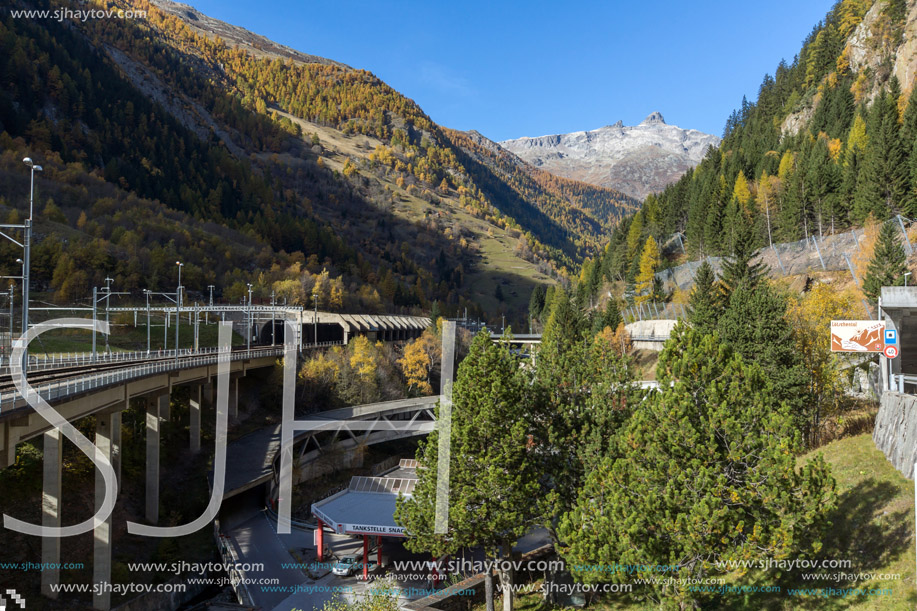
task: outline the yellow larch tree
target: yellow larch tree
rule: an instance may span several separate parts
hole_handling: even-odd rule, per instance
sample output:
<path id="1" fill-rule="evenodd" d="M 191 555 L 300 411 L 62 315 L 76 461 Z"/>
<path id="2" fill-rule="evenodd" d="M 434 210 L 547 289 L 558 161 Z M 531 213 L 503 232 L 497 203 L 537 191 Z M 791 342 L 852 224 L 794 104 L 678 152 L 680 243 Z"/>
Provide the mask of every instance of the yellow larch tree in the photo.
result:
<path id="1" fill-rule="evenodd" d="M 429 380 L 429 376 L 432 365 L 432 360 L 422 344 L 420 337 L 405 346 L 402 358 L 397 361 L 400 366 L 410 391 L 423 395 L 431 395 L 433 391 Z"/>
<path id="2" fill-rule="evenodd" d="M 850 365 L 842 361 L 845 357 L 831 352 L 830 327 L 831 320 L 859 319 L 866 315 L 856 290 L 851 288 L 840 290 L 830 284 L 818 283 L 803 295 L 791 299 L 788 310 L 788 318 L 793 325 L 795 343 L 809 371 L 809 389 L 814 400 L 812 417 L 815 424 L 815 438 L 809 441 L 817 445 L 821 425 L 828 418 L 838 413 L 845 396 L 843 389 L 843 370 Z"/>
<path id="3" fill-rule="evenodd" d="M 734 185 L 733 196 L 743 207 L 747 208 L 748 205 L 752 198 L 751 192 L 749 188 L 748 182 L 744 174 L 744 172 L 740 171 L 737 176 Z"/>
<path id="4" fill-rule="evenodd" d="M 635 303 L 641 304 L 650 300 L 652 295 L 656 270 L 658 269 L 660 261 L 660 254 L 656 241 L 651 235 L 646 241 L 641 256 L 639 266 L 639 272 L 637 275 L 635 285 Z"/>
<path id="5" fill-rule="evenodd" d="M 350 359 L 350 367 L 364 380 L 374 376 L 377 368 L 376 357 L 372 343 L 364 336 L 357 336 L 352 341 L 352 351 Z"/>

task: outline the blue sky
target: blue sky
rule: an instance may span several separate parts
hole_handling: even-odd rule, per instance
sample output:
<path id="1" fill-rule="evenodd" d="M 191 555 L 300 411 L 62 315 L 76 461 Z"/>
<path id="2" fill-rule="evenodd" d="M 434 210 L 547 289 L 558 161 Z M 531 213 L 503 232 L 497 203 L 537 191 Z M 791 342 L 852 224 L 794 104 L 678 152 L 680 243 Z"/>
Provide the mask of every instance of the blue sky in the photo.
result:
<path id="1" fill-rule="evenodd" d="M 476 129 L 493 140 L 593 129 L 621 120 L 634 125 L 655 109 L 661 112 L 669 123 L 720 135 L 726 119 L 745 94 L 753 101 L 765 73 L 773 73 L 781 57 L 791 61 L 803 39 L 834 4 L 831 0 L 773 0 L 750 3 L 730 1 L 664 2 L 658 0 L 590 2 L 445 2 L 438 0 L 399 2 L 345 0 L 253 2 L 249 0 L 191 0 L 191 4 L 206 14 L 246 28 L 304 52 L 326 57 L 372 72 L 417 103 L 438 123 L 458 130 Z"/>

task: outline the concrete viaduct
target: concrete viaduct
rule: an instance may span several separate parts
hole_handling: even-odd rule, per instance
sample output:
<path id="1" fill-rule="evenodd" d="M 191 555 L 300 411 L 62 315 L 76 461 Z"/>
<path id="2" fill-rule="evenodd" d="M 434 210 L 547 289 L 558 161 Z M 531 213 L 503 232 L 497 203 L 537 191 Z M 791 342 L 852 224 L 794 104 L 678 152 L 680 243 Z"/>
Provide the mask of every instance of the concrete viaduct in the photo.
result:
<path id="1" fill-rule="evenodd" d="M 200 451 L 201 411 L 207 406 L 214 406 L 218 355 L 214 349 L 170 351 L 163 356 L 146 355 L 131 361 L 106 362 L 106 358 L 82 366 L 48 369 L 46 365 L 30 368 L 30 383 L 40 395 L 71 423 L 92 415 L 96 418 L 95 443 L 113 465 L 121 489 L 121 416 L 131 400 L 143 401 L 146 407 L 146 463 L 145 518 L 151 525 L 159 522 L 160 457 L 160 426 L 169 416 L 172 390 L 179 386 L 190 386 L 189 419 L 189 447 L 194 452 Z M 261 346 L 231 352 L 229 416 L 237 416 L 239 380 L 250 370 L 271 367 L 283 353 L 283 320 L 301 321 L 298 342 L 302 350 L 346 343 L 357 334 L 374 340 L 393 341 L 406 340 L 419 336 L 429 324 L 429 318 L 406 316 L 354 315 L 318 312 L 318 316 L 300 309 L 277 313 L 283 308 L 272 308 L 271 318 L 249 316 L 248 320 L 260 323 L 260 328 L 252 326 Z M 14 463 L 18 443 L 43 436 L 42 527 L 61 527 L 62 461 L 62 434 L 37 414 L 11 386 L 8 378 L 0 381 L 0 470 Z M 111 581 L 112 516 L 94 529 L 93 583 L 107 583 Z M 60 561 L 60 542 L 59 538 L 45 537 L 42 541 L 42 564 L 58 567 Z M 41 593 L 51 598 L 58 598 L 50 587 L 59 583 L 59 570 L 51 569 L 41 573 Z M 110 592 L 94 593 L 93 608 L 110 609 Z M 105 495 L 104 479 L 96 472 L 95 507 L 100 507 Z"/>

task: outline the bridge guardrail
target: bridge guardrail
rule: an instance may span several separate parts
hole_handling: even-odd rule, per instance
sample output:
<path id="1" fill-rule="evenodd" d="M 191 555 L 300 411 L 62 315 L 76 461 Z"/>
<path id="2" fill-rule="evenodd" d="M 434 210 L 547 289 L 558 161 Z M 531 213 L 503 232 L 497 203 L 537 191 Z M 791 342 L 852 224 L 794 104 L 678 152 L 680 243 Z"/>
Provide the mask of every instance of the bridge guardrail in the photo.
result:
<path id="1" fill-rule="evenodd" d="M 148 362 L 135 367 L 90 374 L 41 384 L 31 387 L 48 402 L 79 393 L 145 377 L 151 375 L 217 363 L 220 356 L 216 349 L 206 349 L 205 351 L 191 352 L 179 351 L 179 355 L 172 354 L 176 359 L 165 358 L 155 362 Z M 230 353 L 230 361 L 246 360 L 255 356 L 282 356 L 284 349 L 282 345 L 277 347 L 235 351 Z M 23 398 L 19 390 L 0 392 L 0 408 L 14 404 Z M 340 344 L 343 342 L 324 342 L 317 344 L 311 344 L 303 348 L 317 348 Z M 96 361 L 87 363 L 86 366 L 101 364 Z"/>

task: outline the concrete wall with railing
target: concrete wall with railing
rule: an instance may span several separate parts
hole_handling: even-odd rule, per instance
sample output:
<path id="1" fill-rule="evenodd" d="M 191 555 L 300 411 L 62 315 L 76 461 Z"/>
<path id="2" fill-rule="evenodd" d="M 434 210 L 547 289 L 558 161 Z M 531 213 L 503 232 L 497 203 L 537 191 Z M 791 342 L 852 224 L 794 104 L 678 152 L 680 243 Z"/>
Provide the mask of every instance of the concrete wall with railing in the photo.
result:
<path id="1" fill-rule="evenodd" d="M 678 321 L 674 319 L 664 319 L 660 320 L 645 320 L 633 322 L 626 325 L 626 328 L 630 336 L 634 348 L 653 351 L 661 351 L 665 342 L 670 336 L 672 330 Z"/>

